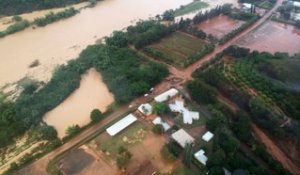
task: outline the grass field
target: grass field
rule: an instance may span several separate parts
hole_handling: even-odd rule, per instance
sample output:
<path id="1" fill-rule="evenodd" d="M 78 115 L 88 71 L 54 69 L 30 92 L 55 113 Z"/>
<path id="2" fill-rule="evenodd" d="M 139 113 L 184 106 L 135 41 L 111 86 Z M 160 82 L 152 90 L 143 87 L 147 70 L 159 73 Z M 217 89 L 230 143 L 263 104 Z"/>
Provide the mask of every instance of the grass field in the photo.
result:
<path id="1" fill-rule="evenodd" d="M 176 32 L 163 39 L 158 43 L 152 45 L 147 48 L 150 48 L 153 52 L 157 53 L 152 55 L 154 55 L 161 60 L 179 67 L 185 67 L 186 63 L 188 57 L 194 54 L 195 54 L 203 48 L 203 46 L 207 44 L 206 41 L 198 39 L 194 37 L 184 33 L 178 32 Z"/>
<path id="2" fill-rule="evenodd" d="M 192 3 L 185 5 L 187 6 L 183 6 L 180 8 L 175 10 L 175 16 L 180 16 L 196 11 L 201 9 L 204 8 L 208 7 L 208 4 L 204 2 L 200 1 L 195 1 L 191 2 Z"/>
<path id="3" fill-rule="evenodd" d="M 117 155 L 119 147 L 122 146 L 128 147 L 140 142 L 143 138 L 147 129 L 147 126 L 140 122 L 136 122 L 130 126 L 120 133 L 113 137 L 110 136 L 105 132 L 95 139 L 95 141 L 99 149 L 103 151 L 108 152 L 113 158 Z"/>

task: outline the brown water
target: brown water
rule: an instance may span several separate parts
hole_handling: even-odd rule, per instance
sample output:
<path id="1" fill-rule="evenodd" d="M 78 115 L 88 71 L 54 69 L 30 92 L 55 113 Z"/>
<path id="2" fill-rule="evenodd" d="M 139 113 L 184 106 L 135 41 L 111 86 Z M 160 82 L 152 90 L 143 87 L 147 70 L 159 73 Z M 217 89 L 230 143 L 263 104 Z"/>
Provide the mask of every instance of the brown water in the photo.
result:
<path id="1" fill-rule="evenodd" d="M 278 52 L 287 52 L 292 55 L 300 52 L 300 29 L 298 29 L 294 26 L 276 22 L 272 21 L 269 21 L 264 24 L 259 28 L 258 29 L 239 40 L 237 42 L 238 45 L 244 47 L 250 48 L 252 50 L 265 51 L 273 53 Z"/>
<path id="2" fill-rule="evenodd" d="M 17 33 L 0 39 L 0 87 L 6 83 L 10 82 L 14 82 L 25 76 L 31 76 L 36 79 L 45 81 L 49 80 L 56 65 L 62 64 L 71 59 L 76 58 L 81 51 L 87 46 L 94 43 L 98 39 L 110 34 L 115 30 L 120 30 L 135 22 L 133 20 L 143 19 L 160 14 L 167 9 L 176 8 L 191 2 L 193 0 L 106 0 L 100 2 L 93 8 L 88 8 L 83 10 L 75 16 L 49 25 L 43 28 L 29 29 Z M 41 65 L 37 67 L 29 69 L 28 65 L 37 59 L 40 61 Z"/>
<path id="3" fill-rule="evenodd" d="M 114 98 L 112 94 L 111 94 L 106 86 L 102 81 L 101 75 L 93 68 L 89 70 L 88 69 L 87 73 L 82 76 L 80 83 L 80 87 L 76 90 L 66 99 L 58 106 L 52 110 L 47 113 L 44 117 L 44 121 L 49 125 L 54 126 L 58 133 L 58 137 L 61 138 L 65 136 L 65 132 L 68 127 L 72 125 L 77 124 L 80 126 L 84 126 L 90 122 L 90 114 L 93 109 L 98 108 L 100 111 L 105 112 L 108 106 L 114 102 Z"/>
<path id="4" fill-rule="evenodd" d="M 222 16 L 215 17 L 198 25 L 197 27 L 205 32 L 205 33 L 210 34 L 220 39 L 221 38 L 225 35 L 229 33 L 233 30 L 241 26 L 244 22 L 242 21 L 232 19 L 227 16 L 222 15 Z"/>

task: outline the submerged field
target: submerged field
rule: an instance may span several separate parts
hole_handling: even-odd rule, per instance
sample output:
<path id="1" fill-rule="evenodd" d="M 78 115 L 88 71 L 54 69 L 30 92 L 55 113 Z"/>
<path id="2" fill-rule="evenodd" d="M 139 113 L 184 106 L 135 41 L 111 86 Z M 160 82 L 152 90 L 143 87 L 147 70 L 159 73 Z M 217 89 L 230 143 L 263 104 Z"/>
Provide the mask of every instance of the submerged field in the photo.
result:
<path id="1" fill-rule="evenodd" d="M 185 63 L 188 61 L 188 57 L 200 51 L 207 42 L 185 33 L 180 32 L 176 32 L 161 40 L 161 41 L 155 44 L 149 46 L 147 47 L 151 49 L 155 52 L 159 53 L 156 58 L 176 66 L 181 67 L 185 67 Z"/>
<path id="2" fill-rule="evenodd" d="M 238 40 L 236 44 L 240 46 L 250 48 L 251 50 L 264 51 L 272 53 L 279 52 L 287 52 L 292 55 L 298 53 L 300 50 L 300 30 L 295 27 L 291 25 L 276 22 L 270 21 L 262 25 L 261 27 L 242 38 L 242 39 Z"/>
<path id="3" fill-rule="evenodd" d="M 219 39 L 221 38 L 232 31 L 232 30 L 236 29 L 241 26 L 244 22 L 243 21 L 235 20 L 227 16 L 223 15 L 219 16 L 218 16 L 206 21 L 201 23 L 197 25 L 197 28 L 203 30 L 205 33 L 210 34 Z"/>

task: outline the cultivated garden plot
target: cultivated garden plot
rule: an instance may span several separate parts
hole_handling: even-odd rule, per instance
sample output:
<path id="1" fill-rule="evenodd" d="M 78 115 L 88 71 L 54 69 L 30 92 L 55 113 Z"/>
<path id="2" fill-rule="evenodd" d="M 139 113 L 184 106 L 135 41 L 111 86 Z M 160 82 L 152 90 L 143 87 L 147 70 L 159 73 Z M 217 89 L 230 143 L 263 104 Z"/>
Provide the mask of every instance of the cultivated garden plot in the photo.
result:
<path id="1" fill-rule="evenodd" d="M 224 15 L 219 15 L 221 16 L 218 16 L 196 25 L 197 28 L 203 30 L 205 33 L 210 34 L 217 38 L 218 39 L 220 39 L 233 30 L 239 28 L 244 22 L 245 21 L 236 20 Z"/>
<path id="2" fill-rule="evenodd" d="M 300 49 L 300 30 L 295 27 L 291 25 L 276 22 L 272 21 L 269 21 L 253 32 L 252 32 L 244 37 L 242 39 L 238 40 L 236 44 L 240 46 L 250 48 L 251 50 L 264 51 L 272 53 L 279 52 L 287 52 L 291 55 L 298 53 Z"/>
<path id="3" fill-rule="evenodd" d="M 203 49 L 208 43 L 204 40 L 202 40 L 188 34 L 181 32 L 176 32 L 163 39 L 159 42 L 155 44 L 153 44 L 145 48 L 145 50 L 148 54 L 149 50 L 153 53 L 157 59 L 161 60 L 173 65 L 181 68 L 185 67 L 190 57 Z"/>

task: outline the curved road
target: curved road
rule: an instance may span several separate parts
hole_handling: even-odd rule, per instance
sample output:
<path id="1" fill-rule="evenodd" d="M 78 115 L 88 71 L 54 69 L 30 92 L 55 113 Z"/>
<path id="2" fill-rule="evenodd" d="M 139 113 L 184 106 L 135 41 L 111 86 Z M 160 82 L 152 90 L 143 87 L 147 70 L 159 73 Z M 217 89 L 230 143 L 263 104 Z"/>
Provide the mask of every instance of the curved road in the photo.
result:
<path id="1" fill-rule="evenodd" d="M 76 145 L 81 141 L 94 133 L 118 117 L 123 114 L 128 110 L 127 107 L 122 107 L 101 122 L 87 129 L 66 143 L 60 147 L 24 168 L 17 173 L 21 175 L 47 175 L 46 169 L 48 162 L 65 151 L 71 148 Z M 183 78 L 183 82 L 181 80 L 180 84 L 184 82 L 191 79 L 192 72 L 214 57 L 217 54 L 221 52 L 229 46 L 235 43 L 236 41 L 255 29 L 265 22 L 276 10 L 282 4 L 283 0 L 277 0 L 275 6 L 266 14 L 250 27 L 244 31 L 240 33 L 230 40 L 224 44 L 217 46 L 213 52 L 207 55 L 203 58 L 183 70 L 179 70 L 169 65 L 168 66 L 172 75 L 168 78 L 174 77 L 178 77 Z M 153 95 L 160 93 L 162 91 L 166 90 L 172 86 L 179 86 L 179 84 L 173 84 L 169 81 L 165 81 L 156 86 L 156 90 Z M 145 99 L 140 100 L 144 102 Z"/>

